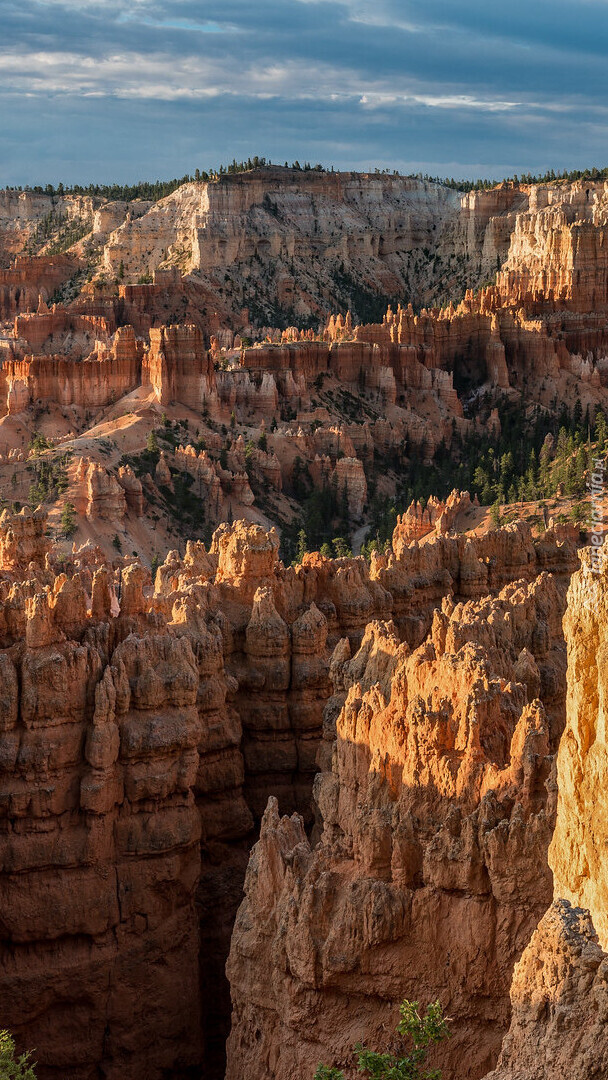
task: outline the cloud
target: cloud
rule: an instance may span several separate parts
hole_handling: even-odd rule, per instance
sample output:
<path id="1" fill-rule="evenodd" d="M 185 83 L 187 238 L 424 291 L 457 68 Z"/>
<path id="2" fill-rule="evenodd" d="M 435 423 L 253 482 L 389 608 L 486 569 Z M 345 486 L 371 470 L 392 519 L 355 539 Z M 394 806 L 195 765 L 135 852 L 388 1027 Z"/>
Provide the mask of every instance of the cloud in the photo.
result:
<path id="1" fill-rule="evenodd" d="M 183 147 L 183 158 L 169 151 L 167 170 L 192 170 L 200 160 L 186 161 L 194 131 L 203 141 L 210 164 L 256 152 L 282 160 L 291 156 L 347 166 L 362 163 L 414 169 L 421 161 L 446 174 L 473 168 L 496 175 L 506 165 L 527 169 L 604 163 L 607 122 L 608 5 L 602 0 L 513 0 L 500 10 L 480 0 L 424 0 L 265 0 L 133 0 L 127 8 L 121 0 L 4 0 L 0 21 L 0 135 L 7 150 L 0 164 L 0 181 L 26 182 L 61 164 L 52 147 L 52 126 L 73 179 L 77 170 L 103 170 L 113 144 L 121 146 L 120 175 L 129 171 L 129 151 L 140 174 L 160 168 L 158 148 Z M 18 139 L 20 121 L 24 145 Z"/>

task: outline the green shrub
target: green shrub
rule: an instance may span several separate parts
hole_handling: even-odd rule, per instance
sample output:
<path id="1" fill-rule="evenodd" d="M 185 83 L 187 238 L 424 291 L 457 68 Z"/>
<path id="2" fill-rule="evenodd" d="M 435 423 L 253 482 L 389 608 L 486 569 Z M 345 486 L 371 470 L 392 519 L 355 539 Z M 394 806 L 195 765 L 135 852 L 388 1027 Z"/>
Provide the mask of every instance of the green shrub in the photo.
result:
<path id="1" fill-rule="evenodd" d="M 332 540 L 333 548 L 334 549 L 336 558 L 343 558 L 352 557 L 352 550 L 347 540 L 342 537 L 337 537 Z"/>
<path id="2" fill-rule="evenodd" d="M 16 1058 L 15 1051 L 15 1043 L 13 1038 L 7 1030 L 0 1030 L 0 1080 L 36 1080 L 34 1068 L 30 1063 L 31 1053 L 25 1053 Z"/>
<path id="3" fill-rule="evenodd" d="M 397 1027 L 397 1033 L 409 1041 L 410 1045 L 409 1050 L 402 1056 L 396 1056 L 391 1053 L 381 1053 L 369 1050 L 360 1044 L 355 1047 L 358 1061 L 358 1071 L 370 1080 L 440 1080 L 441 1074 L 439 1070 L 426 1068 L 426 1060 L 429 1048 L 432 1043 L 439 1042 L 449 1037 L 449 1032 L 440 1003 L 436 1001 L 428 1005 L 424 1016 L 420 1015 L 418 1002 L 404 1000 L 400 1007 L 401 1018 Z M 344 1080 L 344 1072 L 338 1068 L 319 1065 L 315 1073 L 314 1080 Z"/>

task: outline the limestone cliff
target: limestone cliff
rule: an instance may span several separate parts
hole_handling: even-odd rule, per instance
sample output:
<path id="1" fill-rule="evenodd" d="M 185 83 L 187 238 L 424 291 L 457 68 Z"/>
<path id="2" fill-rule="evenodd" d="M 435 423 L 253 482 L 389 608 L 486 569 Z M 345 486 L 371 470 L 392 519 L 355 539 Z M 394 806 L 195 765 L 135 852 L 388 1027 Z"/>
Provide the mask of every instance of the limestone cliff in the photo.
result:
<path id="1" fill-rule="evenodd" d="M 308 539 L 316 546 L 369 520 L 377 500 L 399 497 L 400 484 L 415 485 L 415 465 L 465 464 L 467 445 L 506 436 L 510 416 L 521 405 L 528 420 L 558 413 L 560 402 L 569 402 L 592 422 L 599 408 L 608 411 L 608 335 L 603 297 L 605 184 L 506 185 L 461 197 L 447 188 L 409 178 L 266 168 L 204 184 L 185 184 L 162 201 L 123 209 L 117 204 L 73 203 L 63 216 L 92 214 L 93 232 L 111 260 L 113 277 L 95 276 L 70 303 L 51 303 L 68 282 L 82 283 L 83 265 L 78 243 L 63 255 L 17 255 L 14 267 L 0 270 L 0 450 L 0 484 L 11 484 L 11 499 L 21 505 L 30 498 L 27 470 L 13 468 L 40 425 L 55 444 L 53 462 L 70 454 L 91 459 L 112 477 L 129 465 L 143 489 L 133 488 L 128 514 L 119 514 L 121 545 L 151 561 L 178 541 L 210 535 L 221 521 L 240 517 L 288 531 L 306 498 L 329 492 L 332 510 L 323 535 Z M 431 528 L 441 535 L 474 524 L 464 501 L 440 511 L 438 505 L 404 507 L 403 538 L 422 540 Z M 111 556 L 110 515 L 83 514 L 82 494 L 76 482 L 67 495 L 77 508 L 77 542 L 99 542 Z M 8 194 L 0 207 L 0 222 L 36 229 L 44 202 Z M 270 271 L 284 260 L 300 269 L 291 299 Z M 476 291 L 464 288 L 492 265 L 501 266 L 493 284 Z M 414 280 L 421 299 L 437 302 L 445 285 L 451 298 L 442 309 L 411 304 Z M 163 423 L 162 461 L 147 455 L 147 441 Z M 361 321 L 345 308 L 377 285 L 376 301 L 361 301 Z M 47 501 L 58 529 L 63 509 L 50 486 Z M 283 546 L 286 557 L 295 555 L 293 535 Z M 394 287 L 401 302 L 384 309 Z M 334 282 L 316 280 L 320 273 L 333 274 Z M 255 309 L 256 296 L 271 305 Z"/>
<path id="2" fill-rule="evenodd" d="M 534 305 L 541 309 L 557 302 L 567 309 L 590 312 L 605 309 L 608 301 L 608 265 L 605 252 L 606 230 L 608 223 L 608 184 L 604 181 L 591 181 L 582 179 L 571 184 L 537 185 L 530 190 L 529 206 L 516 217 L 507 258 L 498 277 L 499 289 L 511 301 L 530 308 Z"/>
<path id="3" fill-rule="evenodd" d="M 0 874 L 2 1020 L 26 1046 L 37 1046 L 38 1076 L 88 1080 L 103 1070 L 108 1077 L 158 1077 L 199 1068 L 203 1051 L 209 1064 L 217 1053 L 217 1014 L 223 1017 L 221 970 L 242 876 L 243 844 L 253 822 L 242 795 L 243 767 L 240 721 L 226 699 L 233 686 L 224 671 L 222 630 L 217 618 L 183 597 L 167 619 L 157 614 L 143 591 L 150 576 L 135 564 L 126 567 L 118 581 L 107 567 L 76 558 L 55 578 L 42 544 L 29 545 L 28 535 L 37 518 L 2 520 L 2 650 L 0 657 L 4 718 L 2 722 Z M 21 584 L 16 539 L 23 558 L 38 557 L 38 579 Z"/>
<path id="4" fill-rule="evenodd" d="M 147 571 L 130 556 L 110 566 L 90 543 L 66 557 L 50 544 L 45 513 L 4 514 L 0 520 L 0 676 L 4 680 L 1 772 L 0 982 L 7 1005 L 3 1018 L 23 1045 L 36 1045 L 40 1076 L 91 1080 L 101 1066 L 108 1077 L 159 1078 L 168 1071 L 204 1068 L 219 1078 L 230 1005 L 223 970 L 255 825 L 272 795 L 282 813 L 298 812 L 323 840 L 314 852 L 297 823 L 308 869 L 299 887 L 323 915 L 332 949 L 317 953 L 318 974 L 309 985 L 315 944 L 306 936 L 302 964 L 272 1007 L 285 1031 L 284 1069 L 302 1030 L 281 1015 L 292 994 L 321 995 L 331 1024 L 351 990 L 379 1024 L 382 1001 L 410 987 L 398 981 L 403 957 L 414 957 L 413 942 L 431 934 L 426 905 L 445 921 L 445 935 L 433 946 L 429 937 L 428 987 L 449 962 L 462 1052 L 478 1006 L 495 1032 L 475 1057 L 477 1076 L 506 1024 L 506 993 L 498 986 L 549 900 L 548 879 L 527 866 L 540 860 L 549 838 L 543 783 L 560 713 L 563 661 L 558 635 L 563 586 L 545 572 L 537 576 L 537 550 L 526 531 L 495 534 L 493 556 L 506 578 L 525 568 L 526 580 L 505 587 L 495 601 L 451 600 L 460 572 L 442 577 L 443 612 L 421 620 L 426 642 L 413 654 L 387 621 L 393 608 L 388 567 L 310 554 L 298 568 L 281 565 L 276 534 L 245 522 L 219 527 L 209 548 L 190 542 L 183 558 L 171 551 L 157 571 L 154 592 Z M 90 516 L 136 512 L 142 495 L 127 467 L 111 477 L 83 459 L 79 467 Z M 391 580 L 423 611 L 437 566 L 431 547 L 427 567 L 417 546 L 395 542 Z M 237 1014 L 232 1071 L 250 1068 L 249 990 L 238 990 L 245 963 L 240 929 L 232 948 Z M 262 901 L 272 915 L 268 933 L 291 895 L 292 877 L 253 891 L 250 868 L 247 900 L 256 926 Z M 500 926 L 486 980 L 476 982 L 473 954 L 488 945 L 490 922 Z M 541 551 L 566 575 L 573 552 L 546 541 Z M 270 974 L 269 946 L 255 932 L 251 961 Z M 321 854 L 331 876 L 334 901 L 316 891 Z M 470 944 L 456 957 L 449 942 L 455 926 L 466 926 Z M 361 899 L 372 923 L 348 928 Z M 276 829 L 267 816 L 260 843 L 264 851 Z M 452 915 L 452 887 L 463 894 Z M 310 800 L 313 784 L 317 795 L 317 825 Z M 70 1010 L 70 1040 L 65 1039 L 65 1011 Z M 420 974 L 413 959 L 409 979 Z"/>
<path id="5" fill-rule="evenodd" d="M 160 1076 L 163 1069 L 194 1066 L 200 1056 L 200 1010 L 198 990 L 198 923 L 194 896 L 200 872 L 200 822 L 194 802 L 201 723 L 196 706 L 198 671 L 190 643 L 164 634 L 126 637 L 138 620 L 123 620 L 121 628 L 103 622 L 89 627 L 83 586 L 64 580 L 52 594 L 39 593 L 26 603 L 26 641 L 2 651 L 4 717 L 2 737 L 2 949 L 3 1021 L 28 1045 L 39 1047 L 40 1076 L 91 1078 L 101 1066 L 108 1076 Z M 72 589 L 70 605 L 61 602 Z"/>
<path id="6" fill-rule="evenodd" d="M 434 243 L 444 224 L 458 214 L 459 194 L 437 185 L 403 177 L 349 173 L 330 173 L 269 167 L 234 176 L 222 176 L 216 182 L 186 184 L 151 208 L 147 214 L 123 224 L 110 237 L 104 248 L 104 269 L 114 275 L 122 261 L 128 272 L 135 275 L 162 265 L 178 265 L 183 272 L 197 273 L 216 285 L 228 279 L 234 310 L 256 306 L 268 318 L 276 307 L 292 311 L 295 317 L 315 314 L 326 307 L 322 297 L 329 294 L 340 307 L 355 283 L 372 298 L 402 294 L 406 279 L 421 265 L 427 279 L 420 289 L 433 289 L 432 263 L 422 251 Z M 256 261 L 260 261 L 261 273 L 256 273 Z M 247 264 L 251 269 L 247 276 L 242 272 Z"/>

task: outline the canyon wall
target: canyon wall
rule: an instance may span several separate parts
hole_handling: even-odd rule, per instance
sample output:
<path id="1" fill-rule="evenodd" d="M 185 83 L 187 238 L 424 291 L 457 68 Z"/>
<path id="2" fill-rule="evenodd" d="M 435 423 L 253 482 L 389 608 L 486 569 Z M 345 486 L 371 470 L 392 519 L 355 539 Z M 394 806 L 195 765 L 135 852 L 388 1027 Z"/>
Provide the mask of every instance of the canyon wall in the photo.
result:
<path id="1" fill-rule="evenodd" d="M 608 301 L 604 237 L 608 188 L 605 181 L 584 180 L 533 185 L 503 183 L 488 191 L 474 191 L 462 196 L 439 185 L 411 178 L 368 174 L 306 172 L 268 167 L 210 183 L 185 185 L 138 218 L 127 220 L 110 236 L 104 247 L 104 268 L 115 275 L 121 262 L 133 273 L 171 264 L 218 287 L 222 277 L 234 311 L 250 308 L 266 321 L 277 308 L 293 314 L 292 321 L 326 312 L 328 299 L 335 309 L 350 307 L 362 322 L 377 297 L 404 297 L 419 307 L 452 300 L 498 276 L 499 293 L 511 303 L 537 310 L 549 310 L 555 304 L 579 313 L 604 310 Z"/>
<path id="2" fill-rule="evenodd" d="M 98 303 L 112 280 L 116 282 L 112 304 L 143 332 L 160 322 L 189 320 L 197 307 L 207 333 L 253 325 L 277 325 L 277 316 L 317 326 L 333 311 L 349 309 L 363 323 L 395 297 L 420 307 L 455 301 L 496 277 L 502 301 L 538 314 L 556 308 L 585 314 L 606 310 L 608 285 L 604 238 L 608 201 L 606 181 L 584 180 L 533 185 L 502 183 L 492 189 L 461 194 L 439 184 L 397 175 L 306 171 L 268 166 L 204 183 L 186 183 L 157 203 L 109 201 L 99 197 L 0 191 L 0 263 L 16 256 L 15 268 L 0 270 L 0 318 L 37 307 L 39 293 L 46 299 L 93 256 L 101 258 Z M 47 222 L 51 251 L 61 247 L 64 225 L 76 224 L 83 234 L 61 255 L 45 255 L 45 236 L 36 232 Z M 42 254 L 46 272 L 38 277 L 27 251 Z M 170 292 L 178 302 L 171 312 Z M 68 273 L 58 273 L 62 260 Z"/>
<path id="3" fill-rule="evenodd" d="M 89 1078 L 103 1068 L 107 1076 L 160 1075 L 165 1068 L 185 1073 L 200 1060 L 200 1009 L 198 989 L 198 921 L 194 897 L 200 873 L 200 823 L 194 796 L 202 725 L 197 709 L 198 667 L 190 642 L 160 633 L 136 609 L 110 624 L 110 593 L 101 571 L 92 584 L 97 621 L 91 626 L 85 593 L 77 579 L 56 578 L 51 590 L 40 583 L 12 587 L 7 599 L 24 631 L 24 640 L 5 644 L 2 660 L 5 711 L 3 720 L 2 943 L 3 1022 L 28 1046 L 36 1046 L 40 1077 Z M 124 582 L 125 602 L 129 596 L 132 577 Z"/>
<path id="4" fill-rule="evenodd" d="M 564 724 L 565 658 L 561 629 L 565 584 L 523 559 L 527 580 L 518 580 L 522 537 L 505 532 L 500 555 L 491 561 L 512 584 L 504 584 L 494 596 L 457 603 L 448 595 L 412 645 L 406 643 L 413 624 L 369 623 L 358 652 L 347 639 L 337 644 L 330 666 L 334 692 L 324 712 L 324 737 L 314 789 L 319 843 L 311 844 L 298 817 L 280 819 L 276 802 L 269 802 L 247 872 L 244 901 L 237 917 L 228 966 L 233 1005 L 227 1077 L 312 1075 L 320 1060 L 344 1068 L 347 1077 L 355 1076 L 352 1048 L 357 1040 L 382 1047 L 389 1018 L 401 999 L 441 1000 L 454 1034 L 439 1060 L 446 1078 L 482 1077 L 496 1060 L 510 1018 L 509 989 L 513 969 L 551 899 L 552 883 L 546 857 L 556 811 L 550 765 Z M 414 569 L 423 549 L 412 543 L 393 562 L 374 559 L 371 570 L 391 593 L 396 609 L 400 574 L 421 589 L 412 608 L 420 620 L 426 595 Z M 449 540 L 427 544 L 424 566 L 428 574 L 438 553 L 445 574 Z M 471 587 L 474 577 L 461 572 L 461 588 Z"/>
<path id="5" fill-rule="evenodd" d="M 0 266 L 6 267 L 12 259 L 23 255 L 44 253 L 47 245 L 63 240 L 62 229 L 76 226 L 87 237 L 101 243 L 127 218 L 136 217 L 148 210 L 152 204 L 139 199 L 129 201 L 109 200 L 101 196 L 83 195 L 57 192 L 53 194 L 31 190 L 2 189 L 0 193 Z"/>
<path id="6" fill-rule="evenodd" d="M 148 572 L 134 562 L 112 571 L 90 546 L 56 565 L 46 533 L 46 514 L 3 514 L 0 523 L 2 617 L 0 635 L 3 692 L 0 860 L 3 872 L 0 888 L 2 1019 L 24 1046 L 35 1046 L 40 1078 L 91 1080 L 102 1067 L 105 1075 L 138 1078 L 191 1075 L 204 1059 L 209 1075 L 221 1076 L 229 1005 L 223 970 L 256 815 L 261 813 L 271 791 L 279 791 L 283 810 L 299 809 L 310 819 L 309 801 L 327 691 L 327 620 L 314 602 L 315 595 L 333 618 L 335 637 L 343 623 L 314 572 L 285 571 L 278 561 L 276 536 L 242 523 L 219 530 L 210 552 L 191 544 L 184 560 L 170 552 L 151 594 Z"/>
<path id="7" fill-rule="evenodd" d="M 606 664 L 608 579 L 601 550 L 587 548 L 581 552 L 582 568 L 572 578 L 564 624 L 568 653 L 567 719 L 557 758 L 557 817 L 548 857 L 553 873 L 554 901 L 540 923 L 515 970 L 511 991 L 512 1019 L 496 1070 L 486 1080 L 554 1080 L 565 1075 L 574 1080 L 600 1080 L 608 1072 L 608 1047 L 604 1033 L 608 1008 L 608 970 L 606 905 L 605 840 L 606 833 L 605 792 L 608 757 L 605 734 L 606 696 L 608 669 Z"/>
<path id="8" fill-rule="evenodd" d="M 313 315 L 323 310 L 323 293 L 336 297 L 350 288 L 351 275 L 372 297 L 402 294 L 407 276 L 419 261 L 426 264 L 431 288 L 431 264 L 424 254 L 446 222 L 458 215 L 459 195 L 438 185 L 399 176 L 307 171 L 268 167 L 206 183 L 188 183 L 134 221 L 126 222 L 111 235 L 104 248 L 104 270 L 115 276 L 121 261 L 130 274 L 172 264 L 212 282 L 228 281 L 234 309 L 255 306 L 270 313 L 277 305 L 300 315 Z M 246 278 L 243 272 L 245 266 L 251 267 Z"/>
<path id="9" fill-rule="evenodd" d="M 199 329 L 195 326 L 166 326 L 150 330 L 150 347 L 145 357 L 142 375 L 143 383 L 152 386 L 159 402 L 164 405 L 177 400 L 196 408 L 202 408 L 205 398 L 205 392 L 213 378 L 213 365 L 210 361 Z"/>
<path id="10" fill-rule="evenodd" d="M 603 550 L 584 549 L 581 570 L 572 577 L 564 626 L 568 649 L 567 725 L 560 744 L 557 764 L 559 793 L 557 823 L 549 855 L 554 875 L 556 898 L 562 898 L 589 910 L 602 948 L 608 949 L 608 907 L 606 853 L 606 814 L 604 777 L 608 762 L 606 743 L 606 693 L 608 686 L 608 585 Z"/>
<path id="11" fill-rule="evenodd" d="M 606 254 L 606 228 L 608 224 L 608 182 L 581 179 L 571 184 L 537 184 L 531 189 L 528 207 L 517 215 L 510 241 L 508 256 L 497 277 L 497 283 L 502 295 L 509 298 L 509 302 L 541 311 L 558 304 L 563 309 L 584 312 L 605 311 L 608 304 L 608 264 Z"/>
<path id="12" fill-rule="evenodd" d="M 309 1061 L 328 1047 L 305 1038 L 306 1055 L 294 1049 L 303 1030 L 283 1014 L 294 996 L 322 1002 L 330 1025 L 342 1012 L 346 993 L 369 1006 L 372 1027 L 403 988 L 397 973 L 430 932 L 427 904 L 446 924 L 425 976 L 431 990 L 434 963 L 454 969 L 450 986 L 460 1025 L 455 1047 L 464 1047 L 478 1006 L 494 1034 L 473 1057 L 478 1076 L 508 1019 L 501 981 L 550 899 L 550 880 L 536 869 L 549 838 L 551 809 L 546 807 L 543 784 L 559 724 L 564 665 L 558 632 L 564 585 L 574 554 L 569 543 L 550 539 L 535 547 L 528 530 L 497 533 L 494 548 L 506 578 L 522 568 L 527 579 L 505 587 L 495 601 L 456 600 L 450 595 L 465 577 L 457 551 L 452 559 L 455 576 L 434 577 L 449 538 L 431 540 L 423 560 L 420 545 L 394 539 L 398 554 L 372 561 L 307 556 L 299 568 L 281 566 L 276 535 L 242 521 L 217 529 L 210 549 L 190 543 L 183 559 L 172 551 L 158 570 L 153 592 L 148 573 L 133 559 L 111 568 L 91 545 L 58 562 L 41 511 L 0 518 L 2 720 L 0 954 L 5 1022 L 23 1046 L 35 1046 L 40 1079 L 91 1080 L 101 1066 L 108 1077 L 188 1076 L 203 1063 L 210 1076 L 221 1076 L 230 1002 L 223 971 L 256 820 L 264 819 L 233 944 L 231 968 L 236 999 L 231 1075 L 241 1075 L 271 1051 L 265 1023 L 256 1037 L 249 1021 L 258 983 L 245 990 L 239 980 L 255 960 L 259 978 L 279 978 L 268 952 L 295 880 L 251 878 L 263 852 L 285 829 L 277 813 L 295 813 L 322 834 L 321 849 L 311 850 L 298 817 L 290 827 L 305 856 L 299 888 L 322 917 L 332 948 L 304 937 L 298 946 L 302 963 L 274 1002 L 267 994 L 262 1014 L 284 1033 L 280 1072 Z M 418 635 L 431 634 L 417 651 L 401 640 L 389 620 L 395 603 L 389 587 L 407 579 Z M 502 927 L 486 980 L 476 981 L 473 957 L 495 920 Z M 471 943 L 452 956 L 449 890 L 464 891 L 455 915 Z M 488 555 L 482 545 L 465 557 L 481 588 Z M 321 897 L 319 870 L 321 856 L 333 885 Z M 349 912 L 369 910 L 363 925 L 349 929 Z M 250 909 L 254 936 L 246 947 L 241 928 Z M 445 596 L 443 611 L 432 616 L 431 593 Z M 267 913 L 262 939 L 256 930 L 262 902 Z M 552 563 L 556 576 L 538 572 L 540 561 Z M 317 824 L 310 799 L 315 785 Z"/>
<path id="13" fill-rule="evenodd" d="M 0 319 L 4 320 L 9 319 L 20 312 L 29 312 L 37 310 L 40 299 L 46 302 L 81 266 L 80 260 L 71 255 L 63 254 L 41 258 L 18 256 L 10 269 L 0 269 Z"/>

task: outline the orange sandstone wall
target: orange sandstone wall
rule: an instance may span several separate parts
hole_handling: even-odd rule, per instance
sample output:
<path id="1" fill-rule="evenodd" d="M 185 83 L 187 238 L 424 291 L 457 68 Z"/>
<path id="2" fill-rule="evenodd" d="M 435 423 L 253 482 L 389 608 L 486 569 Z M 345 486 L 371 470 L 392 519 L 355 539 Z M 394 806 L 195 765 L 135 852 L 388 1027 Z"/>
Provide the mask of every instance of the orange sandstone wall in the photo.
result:
<path id="1" fill-rule="evenodd" d="M 213 373 L 213 366 L 204 347 L 201 331 L 194 325 L 180 325 L 150 329 L 150 348 L 144 359 L 142 375 L 144 384 L 152 385 L 161 404 L 166 404 L 172 401 L 180 401 L 195 408 L 202 407 L 207 380 Z"/>
<path id="2" fill-rule="evenodd" d="M 45 402 L 50 401 L 63 405 L 74 405 L 84 408 L 101 408 L 117 400 L 137 387 L 141 381 L 141 351 L 134 350 L 132 356 L 120 359 L 109 356 L 101 359 L 87 359 L 77 362 L 58 356 L 33 357 L 22 361 L 9 361 L 4 365 L 3 374 L 6 384 L 6 409 L 9 413 L 20 412 L 39 401 Z"/>
<path id="3" fill-rule="evenodd" d="M 69 255 L 57 255 L 55 256 L 17 256 L 11 269 L 0 269 L 0 319 L 8 319 L 22 311 L 33 311 L 37 309 L 40 296 L 45 301 L 81 267 L 81 260 Z"/>

